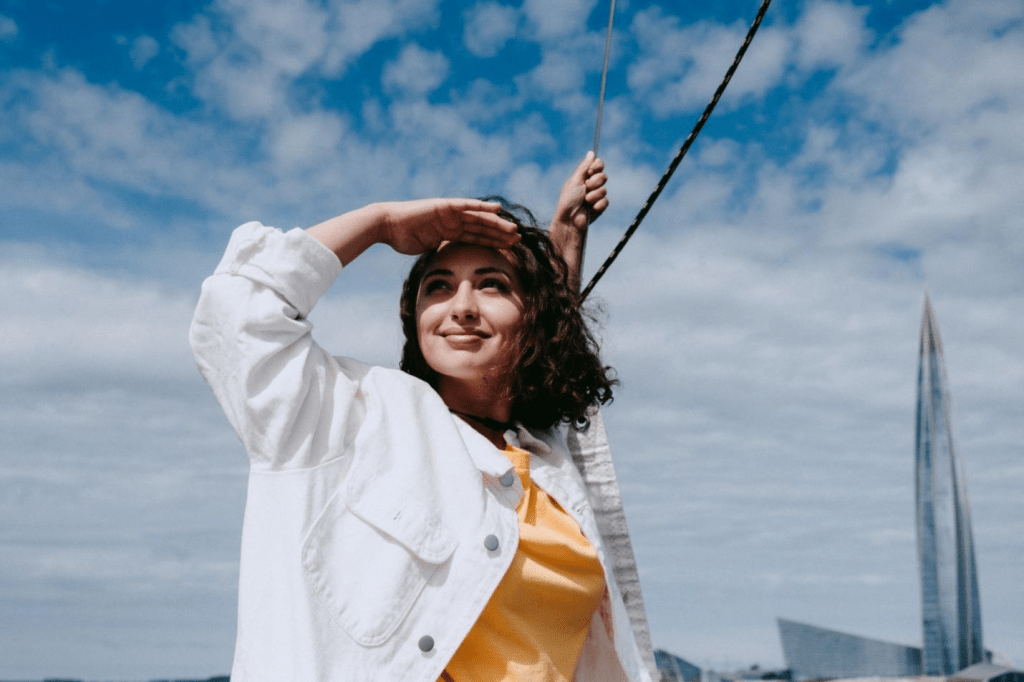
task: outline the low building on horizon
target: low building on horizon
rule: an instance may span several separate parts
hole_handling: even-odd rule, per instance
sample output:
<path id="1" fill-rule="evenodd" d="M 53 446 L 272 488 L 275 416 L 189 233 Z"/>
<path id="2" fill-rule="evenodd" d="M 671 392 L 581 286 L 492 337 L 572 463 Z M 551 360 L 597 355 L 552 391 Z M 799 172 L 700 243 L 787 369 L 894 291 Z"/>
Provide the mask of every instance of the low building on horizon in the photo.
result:
<path id="1" fill-rule="evenodd" d="M 1024 672 L 1005 666 L 992 663 L 976 663 L 947 678 L 947 682 L 1024 682 Z"/>
<path id="2" fill-rule="evenodd" d="M 654 649 L 654 655 L 657 668 L 661 675 L 662 682 L 701 682 L 702 676 L 701 668 L 679 657 L 660 649 Z"/>
<path id="3" fill-rule="evenodd" d="M 799 622 L 777 618 L 779 632 L 786 664 L 791 671 L 794 682 L 810 680 L 875 677 L 902 678 L 920 676 L 922 669 L 922 651 L 920 647 L 907 646 L 864 637 Z"/>

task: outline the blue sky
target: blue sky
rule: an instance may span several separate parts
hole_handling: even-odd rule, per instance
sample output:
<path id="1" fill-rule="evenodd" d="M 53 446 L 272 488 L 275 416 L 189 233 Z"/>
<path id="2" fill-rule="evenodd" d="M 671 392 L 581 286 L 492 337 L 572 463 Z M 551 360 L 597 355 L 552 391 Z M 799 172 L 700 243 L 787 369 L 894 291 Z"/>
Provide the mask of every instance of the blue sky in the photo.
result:
<path id="1" fill-rule="evenodd" d="M 456 3 L 439 0 L 223 0 L 164 3 L 1 0 L 0 5 L 0 384 L 0 610 L 0 678 L 145 679 L 223 674 L 230 668 L 246 459 L 190 359 L 186 331 L 202 278 L 213 269 L 233 227 L 252 218 L 284 228 L 308 225 L 373 200 L 500 192 L 550 216 L 561 182 L 592 142 L 607 5 L 591 0 Z M 623 382 L 606 414 L 656 645 L 713 669 L 782 665 L 776 616 L 919 646 L 920 604 L 913 512 L 913 427 L 917 340 L 924 290 L 929 288 L 945 345 L 957 438 L 971 493 L 986 646 L 1024 666 L 1024 456 L 1024 229 L 1024 6 L 1017 0 L 882 1 L 777 0 L 718 110 L 632 243 L 596 290 L 606 357 Z M 586 267 L 595 269 L 646 198 L 718 83 L 758 6 L 756 0 L 674 3 L 619 0 L 601 150 L 609 168 L 611 209 L 592 229 Z M 313 314 L 319 341 L 337 353 L 392 366 L 398 356 L 397 291 L 409 260 L 376 248 L 355 262 Z"/>

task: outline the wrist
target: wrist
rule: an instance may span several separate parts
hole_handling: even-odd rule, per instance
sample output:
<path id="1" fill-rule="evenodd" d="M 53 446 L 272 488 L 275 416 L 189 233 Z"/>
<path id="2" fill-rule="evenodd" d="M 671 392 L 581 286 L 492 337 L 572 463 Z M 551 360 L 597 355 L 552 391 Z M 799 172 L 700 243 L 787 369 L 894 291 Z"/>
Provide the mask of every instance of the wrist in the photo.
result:
<path id="1" fill-rule="evenodd" d="M 575 244 L 583 241 L 586 237 L 588 225 L 580 227 L 571 220 L 567 219 L 561 219 L 555 218 L 551 223 L 549 229 L 549 236 L 555 241 L 564 244 Z"/>
<path id="2" fill-rule="evenodd" d="M 365 233 L 365 240 L 371 244 L 390 244 L 390 228 L 392 220 L 392 213 L 389 202 L 375 202 L 358 209 L 361 224 Z"/>
<path id="3" fill-rule="evenodd" d="M 335 217 L 309 228 L 308 233 L 334 252 L 344 266 L 346 265 L 374 244 L 385 241 L 386 211 L 378 204 L 372 204 Z"/>

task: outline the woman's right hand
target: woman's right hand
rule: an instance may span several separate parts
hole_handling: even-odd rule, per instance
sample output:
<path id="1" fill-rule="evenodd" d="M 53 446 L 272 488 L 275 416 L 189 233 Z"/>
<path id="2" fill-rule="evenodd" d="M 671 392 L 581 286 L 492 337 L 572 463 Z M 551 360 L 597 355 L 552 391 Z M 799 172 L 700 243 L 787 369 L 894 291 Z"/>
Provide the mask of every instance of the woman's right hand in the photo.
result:
<path id="1" fill-rule="evenodd" d="M 465 198 L 440 198 L 420 200 L 372 204 L 325 221 L 308 229 L 308 233 L 334 252 L 345 266 L 374 243 L 386 243 L 399 253 L 416 255 L 438 246 L 444 241 L 456 241 L 494 248 L 506 248 L 519 242 L 519 236 L 515 224 L 498 216 L 500 204 Z"/>
<path id="2" fill-rule="evenodd" d="M 383 211 L 383 220 L 379 240 L 389 245 L 397 252 L 409 255 L 417 255 L 434 248 L 446 241 L 460 242 L 495 248 L 505 248 L 513 245 L 519 241 L 516 224 L 497 216 L 501 204 L 472 199 L 456 198 L 443 198 L 379 204 Z"/>

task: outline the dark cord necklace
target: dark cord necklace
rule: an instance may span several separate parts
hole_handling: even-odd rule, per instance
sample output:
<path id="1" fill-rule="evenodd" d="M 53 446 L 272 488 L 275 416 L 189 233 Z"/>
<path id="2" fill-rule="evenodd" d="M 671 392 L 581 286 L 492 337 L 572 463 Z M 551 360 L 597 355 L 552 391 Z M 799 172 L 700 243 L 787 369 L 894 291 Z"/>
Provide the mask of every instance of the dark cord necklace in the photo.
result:
<path id="1" fill-rule="evenodd" d="M 451 412 L 464 418 L 475 422 L 485 427 L 494 431 L 501 432 L 514 428 L 514 422 L 505 422 L 486 417 L 482 417 L 449 408 Z"/>

